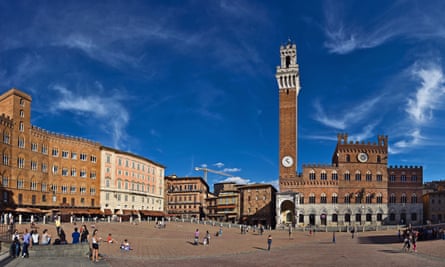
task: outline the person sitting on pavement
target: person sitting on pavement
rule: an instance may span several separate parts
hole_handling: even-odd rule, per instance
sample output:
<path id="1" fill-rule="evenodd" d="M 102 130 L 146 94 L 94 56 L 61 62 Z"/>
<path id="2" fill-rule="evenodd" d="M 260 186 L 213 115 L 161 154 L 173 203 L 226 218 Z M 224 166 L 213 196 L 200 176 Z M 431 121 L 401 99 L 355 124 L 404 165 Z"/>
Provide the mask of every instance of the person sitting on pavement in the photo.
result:
<path id="1" fill-rule="evenodd" d="M 107 237 L 107 238 L 106 242 L 109 243 L 115 243 L 116 241 L 116 240 L 112 238 L 112 234 L 110 232 Z"/>
<path id="2" fill-rule="evenodd" d="M 122 241 L 120 248 L 123 250 L 128 251 L 133 249 L 131 247 L 130 244 L 126 238 L 123 243 Z"/>
<path id="3" fill-rule="evenodd" d="M 60 244 L 67 244 L 66 237 L 66 235 L 62 227 L 61 226 L 59 232 Z"/>
<path id="4" fill-rule="evenodd" d="M 75 226 L 74 231 L 72 234 L 72 244 L 78 244 L 80 241 L 80 233 L 78 232 L 78 228 L 76 227 Z"/>
<path id="5" fill-rule="evenodd" d="M 49 245 L 51 242 L 51 235 L 49 234 L 47 229 L 44 229 L 43 232 L 41 242 L 42 245 Z"/>

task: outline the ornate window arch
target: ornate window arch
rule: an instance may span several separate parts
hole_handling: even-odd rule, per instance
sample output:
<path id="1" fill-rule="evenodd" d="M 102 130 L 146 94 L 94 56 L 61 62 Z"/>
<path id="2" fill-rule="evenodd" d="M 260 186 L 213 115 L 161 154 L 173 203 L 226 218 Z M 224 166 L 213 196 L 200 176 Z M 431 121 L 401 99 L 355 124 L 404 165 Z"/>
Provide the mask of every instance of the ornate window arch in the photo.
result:
<path id="1" fill-rule="evenodd" d="M 417 196 L 414 192 L 411 196 L 411 203 L 413 203 L 413 204 L 417 203 Z"/>
<path id="2" fill-rule="evenodd" d="M 315 172 L 312 168 L 309 173 L 309 179 L 311 180 L 315 180 L 316 178 Z"/>
<path id="3" fill-rule="evenodd" d="M 327 203 L 326 193 L 322 192 L 320 196 L 320 203 L 325 204 Z"/>
<path id="4" fill-rule="evenodd" d="M 338 202 L 338 197 L 337 193 L 333 193 L 331 199 L 332 204 L 337 204 Z"/>
<path id="5" fill-rule="evenodd" d="M 309 203 L 311 204 L 315 204 L 316 203 L 315 198 L 315 194 L 311 192 L 309 195 Z"/>

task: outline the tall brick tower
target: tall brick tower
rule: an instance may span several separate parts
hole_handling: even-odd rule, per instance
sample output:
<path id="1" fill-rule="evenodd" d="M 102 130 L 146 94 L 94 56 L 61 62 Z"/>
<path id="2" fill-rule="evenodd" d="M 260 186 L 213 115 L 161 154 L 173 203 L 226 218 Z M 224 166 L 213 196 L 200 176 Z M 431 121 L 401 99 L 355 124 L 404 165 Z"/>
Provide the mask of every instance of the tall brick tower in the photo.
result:
<path id="1" fill-rule="evenodd" d="M 280 47 L 280 54 L 281 62 L 280 66 L 277 66 L 276 77 L 279 90 L 279 167 L 279 180 L 296 177 L 298 161 L 297 155 L 298 147 L 297 138 L 298 140 L 298 97 L 300 89 L 299 72 L 299 68 L 297 61 L 296 45 L 289 41 L 287 44 Z"/>

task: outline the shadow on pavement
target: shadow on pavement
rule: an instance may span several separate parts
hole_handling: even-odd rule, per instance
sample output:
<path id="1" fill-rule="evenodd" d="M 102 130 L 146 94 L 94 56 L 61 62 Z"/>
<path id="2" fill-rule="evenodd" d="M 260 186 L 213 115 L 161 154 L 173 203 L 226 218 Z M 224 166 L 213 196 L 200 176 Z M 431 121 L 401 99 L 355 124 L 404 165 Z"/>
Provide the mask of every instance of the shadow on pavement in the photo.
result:
<path id="1" fill-rule="evenodd" d="M 399 254 L 403 252 L 400 250 L 379 250 L 379 252 L 389 253 L 394 254 Z"/>
<path id="2" fill-rule="evenodd" d="M 385 244 L 400 243 L 397 236 L 393 235 L 382 235 L 380 236 L 372 236 L 362 237 L 358 237 L 359 241 L 359 243 L 364 244 Z"/>
<path id="3" fill-rule="evenodd" d="M 257 247 L 253 247 L 254 249 L 261 250 L 268 250 L 265 248 Z"/>

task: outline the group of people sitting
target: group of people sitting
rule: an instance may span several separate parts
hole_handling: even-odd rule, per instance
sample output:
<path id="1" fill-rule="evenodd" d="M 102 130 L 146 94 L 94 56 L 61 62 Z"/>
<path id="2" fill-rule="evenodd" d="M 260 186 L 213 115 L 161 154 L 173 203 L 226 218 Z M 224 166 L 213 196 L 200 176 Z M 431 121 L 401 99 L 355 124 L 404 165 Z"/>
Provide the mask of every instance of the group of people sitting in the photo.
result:
<path id="1" fill-rule="evenodd" d="M 27 228 L 24 233 L 20 235 L 18 231 L 19 230 L 15 230 L 12 236 L 12 243 L 10 249 L 10 255 L 15 258 L 20 256 L 25 257 L 29 256 L 28 252 L 28 248 L 37 245 L 48 245 L 52 244 L 57 245 L 68 244 L 66 239 L 66 235 L 63 229 L 60 224 L 56 224 L 57 237 L 53 240 L 52 236 L 49 233 L 48 229 L 44 229 L 41 236 L 40 235 L 36 227 L 33 227 L 29 233 Z M 72 236 L 72 244 L 87 243 L 88 239 L 89 233 L 85 225 L 83 225 L 80 233 L 77 227 L 75 227 Z M 124 238 L 124 241 L 120 245 L 120 249 L 124 251 L 133 250 L 128 240 Z M 115 239 L 113 238 L 111 233 L 109 233 L 106 242 L 109 243 L 117 243 Z"/>
<path id="2" fill-rule="evenodd" d="M 132 250 L 132 249 L 128 240 L 126 238 L 120 245 L 120 249 L 126 251 Z M 109 233 L 107 238 L 106 242 L 111 244 L 112 243 L 116 243 L 116 240 L 113 238 L 111 233 Z"/>

